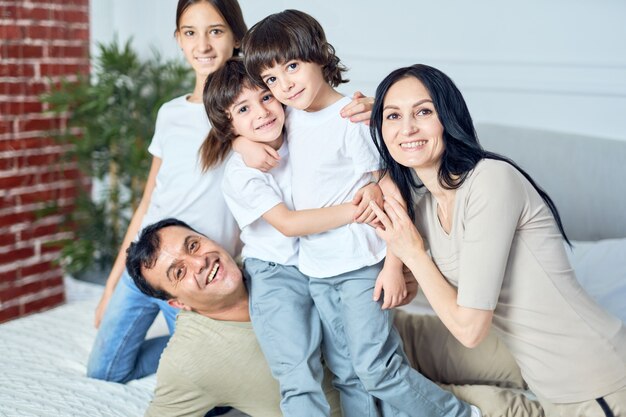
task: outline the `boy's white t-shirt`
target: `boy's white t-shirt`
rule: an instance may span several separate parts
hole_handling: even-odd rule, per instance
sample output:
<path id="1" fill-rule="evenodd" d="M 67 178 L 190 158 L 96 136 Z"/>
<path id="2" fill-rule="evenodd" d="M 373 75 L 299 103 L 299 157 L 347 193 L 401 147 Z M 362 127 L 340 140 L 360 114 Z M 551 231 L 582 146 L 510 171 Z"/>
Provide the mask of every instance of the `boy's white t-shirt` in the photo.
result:
<path id="1" fill-rule="evenodd" d="M 353 123 L 339 115 L 340 109 L 350 102 L 350 98 L 345 97 L 319 112 L 308 112 L 287 107 L 286 127 L 289 134 L 289 150 L 292 169 L 292 190 L 294 206 L 297 210 L 327 207 L 352 201 L 355 193 L 373 179 L 371 172 L 379 170 L 381 165 L 379 155 L 369 133 L 369 128 L 361 123 Z M 325 232 L 300 238 L 299 267 L 304 274 L 320 278 L 334 276 L 375 264 L 385 257 L 386 247 L 373 228 L 364 224 L 353 223 Z"/>
<path id="2" fill-rule="evenodd" d="M 209 131 L 210 125 L 202 103 L 191 103 L 183 95 L 162 105 L 158 113 L 154 137 L 148 149 L 152 155 L 160 158 L 162 162 L 156 178 L 156 182 L 147 211 L 143 219 L 141 228 L 168 217 L 173 217 L 185 222 L 222 246 L 233 256 L 238 255 L 239 245 L 239 229 L 223 198 L 221 187 L 224 170 L 224 163 L 202 173 L 198 151 Z"/>
<path id="3" fill-rule="evenodd" d="M 269 262 L 274 262 L 284 265 L 297 265 L 298 257 L 298 238 L 284 236 L 277 230 L 262 218 L 265 213 L 280 203 L 284 203 L 289 209 L 293 210 L 293 206 L 291 194 L 291 168 L 286 139 L 278 151 L 281 158 L 280 164 L 269 172 L 265 173 L 257 169 L 246 166 L 240 154 L 234 152 L 227 162 L 222 187 L 225 200 L 241 229 L 241 239 L 244 244 L 242 251 L 242 258 L 255 258 Z"/>

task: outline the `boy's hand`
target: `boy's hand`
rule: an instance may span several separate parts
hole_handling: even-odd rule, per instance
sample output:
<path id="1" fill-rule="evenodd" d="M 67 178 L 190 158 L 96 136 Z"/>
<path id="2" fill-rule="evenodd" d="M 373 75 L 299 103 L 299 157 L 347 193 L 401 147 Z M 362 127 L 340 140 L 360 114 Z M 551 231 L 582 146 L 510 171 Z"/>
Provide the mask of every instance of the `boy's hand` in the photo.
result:
<path id="1" fill-rule="evenodd" d="M 402 300 L 398 306 L 403 306 L 409 304 L 416 296 L 418 292 L 418 283 L 416 279 L 410 270 L 405 266 L 403 266 L 403 274 L 407 290 L 407 296 Z"/>
<path id="2" fill-rule="evenodd" d="M 376 216 L 370 204 L 372 201 L 378 204 L 383 202 L 383 193 L 377 183 L 369 183 L 357 191 L 351 203 L 357 206 L 354 217 L 354 220 L 359 223 L 371 223 L 376 217 Z"/>
<path id="3" fill-rule="evenodd" d="M 350 121 L 355 123 L 362 122 L 369 126 L 372 107 L 373 109 L 374 98 L 364 96 L 359 90 L 353 94 L 352 102 L 343 107 L 340 112 L 341 117 L 350 119 Z"/>
<path id="4" fill-rule="evenodd" d="M 382 291 L 384 291 L 384 301 L 381 309 L 389 309 L 399 306 L 407 297 L 408 293 L 404 275 L 401 269 L 384 266 L 376 280 L 373 297 L 373 301 L 379 301 Z"/>
<path id="5" fill-rule="evenodd" d="M 248 167 L 258 169 L 264 172 L 267 172 L 279 164 L 280 157 L 277 151 L 268 145 L 252 141 L 242 136 L 240 136 L 233 140 L 233 149 L 241 155 L 244 162 Z"/>

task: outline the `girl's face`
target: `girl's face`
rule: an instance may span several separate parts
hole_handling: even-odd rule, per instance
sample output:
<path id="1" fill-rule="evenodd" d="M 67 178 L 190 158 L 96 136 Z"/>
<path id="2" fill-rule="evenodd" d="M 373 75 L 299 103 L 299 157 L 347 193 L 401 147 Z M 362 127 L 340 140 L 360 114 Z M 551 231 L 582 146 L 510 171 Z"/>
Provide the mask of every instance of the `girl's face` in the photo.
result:
<path id="1" fill-rule="evenodd" d="M 239 95 L 229 109 L 230 116 L 235 133 L 240 136 L 243 136 L 255 142 L 267 143 L 276 148 L 280 145 L 285 118 L 282 104 L 267 90 L 254 87 L 244 87 Z"/>
<path id="2" fill-rule="evenodd" d="M 438 168 L 445 146 L 443 138 L 444 128 L 440 122 L 429 92 L 419 80 L 414 77 L 407 77 L 401 79 L 390 87 L 385 97 L 383 104 L 382 137 L 393 159 L 402 165 L 415 169 L 432 168 Z"/>
<path id="3" fill-rule="evenodd" d="M 176 35 L 177 42 L 181 48 L 186 59 L 190 64 L 198 76 L 206 77 L 220 67 L 232 56 L 234 48 L 239 46 L 239 41 L 234 39 L 234 34 L 221 14 L 209 2 L 198 2 L 188 7 L 180 18 L 179 25 Z"/>

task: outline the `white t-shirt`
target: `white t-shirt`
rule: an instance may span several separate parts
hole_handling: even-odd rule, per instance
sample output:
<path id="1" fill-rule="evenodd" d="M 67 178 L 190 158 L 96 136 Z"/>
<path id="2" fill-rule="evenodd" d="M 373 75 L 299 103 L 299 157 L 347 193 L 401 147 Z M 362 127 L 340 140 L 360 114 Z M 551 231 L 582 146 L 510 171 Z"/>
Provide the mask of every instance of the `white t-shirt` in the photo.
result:
<path id="1" fill-rule="evenodd" d="M 222 185 L 225 200 L 241 229 L 241 239 L 244 244 L 242 251 L 243 258 L 255 258 L 269 262 L 274 262 L 284 265 L 297 265 L 298 255 L 298 238 L 286 237 L 263 219 L 262 215 L 280 203 L 284 203 L 288 208 L 294 210 L 291 195 L 291 170 L 286 140 L 278 151 L 281 158 L 281 164 L 274 168 L 268 173 L 246 166 L 240 154 L 234 152 L 226 164 L 224 179 Z"/>
<path id="2" fill-rule="evenodd" d="M 330 106 L 318 112 L 309 112 L 287 108 L 286 128 L 289 133 L 289 148 L 292 170 L 293 203 L 297 210 L 327 207 L 351 201 L 358 190 L 372 180 L 372 172 L 380 169 L 379 155 L 371 138 L 367 126 L 344 119 L 339 114 L 340 109 L 350 102 L 350 98 L 343 98 Z M 320 278 L 334 276 L 375 264 L 385 258 L 386 248 L 384 242 L 378 238 L 373 228 L 366 225 L 353 223 L 330 231 L 300 238 L 299 268 L 304 274 Z"/>
<path id="3" fill-rule="evenodd" d="M 198 151 L 211 128 L 202 103 L 192 103 L 186 100 L 186 96 L 181 96 L 166 103 L 159 109 L 154 136 L 148 150 L 153 156 L 161 158 L 162 162 L 156 178 L 156 185 L 153 191 L 148 209 L 142 221 L 142 228 L 165 218 L 173 217 L 183 221 L 219 244 L 235 257 L 239 249 L 239 229 L 224 200 L 221 190 L 221 185 L 224 169 L 224 163 L 202 174 Z"/>

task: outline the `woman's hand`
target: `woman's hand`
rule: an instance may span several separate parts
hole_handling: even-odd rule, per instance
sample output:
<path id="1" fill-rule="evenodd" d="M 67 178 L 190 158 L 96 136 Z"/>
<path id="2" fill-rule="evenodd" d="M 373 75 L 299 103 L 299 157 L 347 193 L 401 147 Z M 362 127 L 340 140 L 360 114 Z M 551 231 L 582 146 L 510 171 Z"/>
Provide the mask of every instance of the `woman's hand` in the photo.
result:
<path id="1" fill-rule="evenodd" d="M 240 136 L 233 140 L 233 149 L 242 156 L 243 160 L 247 167 L 258 169 L 263 172 L 267 172 L 279 164 L 280 157 L 277 151 L 268 145 L 252 141 L 244 137 Z"/>
<path id="2" fill-rule="evenodd" d="M 369 203 L 382 226 L 376 228 L 377 235 L 387 243 L 387 248 L 407 265 L 409 259 L 418 251 L 424 251 L 424 243 L 422 238 L 412 221 L 403 207 L 394 197 L 388 197 L 385 201 L 384 206 L 385 212 L 375 202 Z"/>
<path id="3" fill-rule="evenodd" d="M 375 183 L 369 183 L 357 191 L 352 201 L 352 204 L 357 206 L 355 211 L 354 220 L 358 223 L 370 223 L 377 217 L 370 205 L 370 202 L 374 202 L 380 205 L 384 203 L 382 189 Z"/>
<path id="4" fill-rule="evenodd" d="M 353 94 L 352 102 L 343 107 L 340 112 L 341 117 L 345 118 L 349 118 L 350 121 L 356 123 L 363 122 L 367 125 L 369 125 L 371 115 L 371 111 L 373 107 L 374 99 L 373 97 L 367 97 L 358 91 Z"/>

